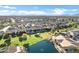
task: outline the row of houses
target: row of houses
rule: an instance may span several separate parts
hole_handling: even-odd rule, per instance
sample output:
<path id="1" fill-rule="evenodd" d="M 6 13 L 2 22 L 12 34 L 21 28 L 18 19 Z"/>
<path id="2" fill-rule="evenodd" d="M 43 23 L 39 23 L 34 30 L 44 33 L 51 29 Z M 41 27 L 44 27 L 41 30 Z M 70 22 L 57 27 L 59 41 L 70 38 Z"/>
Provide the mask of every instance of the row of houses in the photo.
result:
<path id="1" fill-rule="evenodd" d="M 56 48 L 57 46 L 57 50 L 58 48 L 60 52 L 66 52 L 70 53 L 73 52 L 71 53 L 75 52 L 77 52 L 73 50 L 77 48 L 78 50 L 79 48 L 79 29 L 75 29 L 68 32 L 65 32 L 57 34 L 54 39 L 56 40 L 54 40 L 55 44 Z"/>
<path id="2" fill-rule="evenodd" d="M 26 27 L 21 26 L 17 27 L 8 26 L 0 30 L 0 35 L 3 35 L 5 33 L 17 33 L 24 32 L 30 34 L 38 32 L 42 32 L 50 30 L 51 29 L 45 26 L 41 27 L 43 26 L 30 26 L 30 25 Z"/>
<path id="3" fill-rule="evenodd" d="M 23 23 L 18 23 L 10 25 L 12 26 L 7 26 L 4 28 L 0 30 L 1 34 L 2 32 L 6 33 L 5 32 L 9 33 L 16 32 L 14 33 L 19 32 L 20 32 L 24 31 L 28 33 L 32 32 L 30 31 L 34 32 L 32 31 L 37 30 L 37 32 L 41 32 L 46 30 L 44 29 L 50 29 L 61 28 L 69 25 L 66 25 L 69 23 L 65 22 L 57 22 L 51 23 L 53 22 L 49 23 L 46 23 L 36 22 L 34 23 L 25 23 L 27 24 Z M 12 20 L 13 20 L 13 19 L 12 18 Z"/>
<path id="4" fill-rule="evenodd" d="M 4 27 L 6 28 L 10 26 L 12 26 L 6 31 L 9 32 L 15 32 L 19 31 L 17 32 L 22 31 L 29 32 L 27 31 L 31 30 L 29 31 L 36 30 L 42 31 L 42 29 L 50 29 L 61 28 L 67 26 L 69 25 L 67 24 L 71 21 L 79 23 L 77 22 L 79 22 L 78 19 L 79 21 L 79 16 L 0 16 L 0 22 L 4 23 L 3 24 L 1 25 L 0 24 L 0 28 L 1 26 Z M 4 24 L 5 23 L 9 23 L 6 25 L 2 26 Z M 1 31 L 0 31 L 1 33 L 3 32 Z M 2 21 L 2 19 L 3 19 L 3 20 Z M 3 28 L 3 30 L 4 30 L 4 29 Z"/>
<path id="5" fill-rule="evenodd" d="M 26 25 L 27 23 L 40 24 L 40 25 L 44 24 L 48 24 L 53 25 L 51 24 L 58 23 L 56 24 L 64 22 L 65 23 L 72 21 L 73 22 L 79 23 L 79 16 L 0 16 L 0 25 L 1 29 L 3 25 L 5 28 L 6 26 L 10 26 L 13 25 L 11 26 L 15 25 L 16 26 L 20 24 Z"/>

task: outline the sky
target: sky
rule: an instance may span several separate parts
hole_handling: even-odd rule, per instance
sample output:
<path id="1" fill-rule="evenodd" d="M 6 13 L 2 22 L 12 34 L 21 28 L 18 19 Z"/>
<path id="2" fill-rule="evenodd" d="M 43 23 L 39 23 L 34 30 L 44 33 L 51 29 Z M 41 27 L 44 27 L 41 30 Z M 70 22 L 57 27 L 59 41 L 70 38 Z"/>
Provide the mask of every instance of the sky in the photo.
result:
<path id="1" fill-rule="evenodd" d="M 0 5 L 0 15 L 24 15 L 22 16 L 27 15 L 34 15 L 47 16 L 56 16 L 59 15 L 57 16 L 62 15 L 78 15 L 79 13 L 79 5 Z"/>

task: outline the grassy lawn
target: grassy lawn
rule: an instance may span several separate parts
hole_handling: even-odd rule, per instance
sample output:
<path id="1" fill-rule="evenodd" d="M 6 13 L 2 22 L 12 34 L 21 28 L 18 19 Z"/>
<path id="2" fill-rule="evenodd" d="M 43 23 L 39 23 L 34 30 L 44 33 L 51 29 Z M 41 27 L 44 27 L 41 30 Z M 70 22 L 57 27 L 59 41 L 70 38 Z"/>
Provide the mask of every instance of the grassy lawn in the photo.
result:
<path id="1" fill-rule="evenodd" d="M 51 36 L 51 33 L 49 32 L 45 32 L 43 33 L 39 33 L 39 36 L 41 37 L 36 37 L 35 35 L 37 34 L 33 34 L 31 35 L 25 34 L 25 35 L 27 38 L 28 39 L 21 42 L 19 41 L 19 37 L 12 37 L 11 40 L 11 46 L 15 46 L 17 44 L 21 45 L 29 43 L 29 45 L 32 45 L 40 41 L 47 39 Z M 0 40 L 0 44 L 4 43 L 4 40 Z"/>
<path id="2" fill-rule="evenodd" d="M 0 44 L 3 44 L 4 42 L 3 38 L 1 41 L 0 39 Z"/>

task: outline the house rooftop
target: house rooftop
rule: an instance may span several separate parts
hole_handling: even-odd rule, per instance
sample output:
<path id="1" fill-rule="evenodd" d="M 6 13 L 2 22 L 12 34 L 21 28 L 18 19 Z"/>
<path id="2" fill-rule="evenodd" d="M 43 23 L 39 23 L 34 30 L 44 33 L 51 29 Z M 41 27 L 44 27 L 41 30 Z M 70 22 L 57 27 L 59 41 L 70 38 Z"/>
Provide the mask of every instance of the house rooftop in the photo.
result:
<path id="1" fill-rule="evenodd" d="M 57 41 L 61 46 L 62 47 L 64 48 L 74 46 L 71 42 L 67 40 L 64 36 L 60 35 L 55 38 Z"/>

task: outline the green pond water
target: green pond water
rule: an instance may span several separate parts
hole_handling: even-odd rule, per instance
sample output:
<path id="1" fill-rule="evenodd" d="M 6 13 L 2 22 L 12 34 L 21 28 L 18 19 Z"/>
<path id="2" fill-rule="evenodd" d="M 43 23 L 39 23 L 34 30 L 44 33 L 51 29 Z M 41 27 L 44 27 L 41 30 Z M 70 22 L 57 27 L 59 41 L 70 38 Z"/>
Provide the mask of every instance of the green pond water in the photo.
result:
<path id="1" fill-rule="evenodd" d="M 49 42 L 48 40 L 45 40 L 41 41 L 33 45 L 28 47 L 27 51 L 30 53 L 58 53 L 58 52 L 54 46 L 54 44 Z"/>

